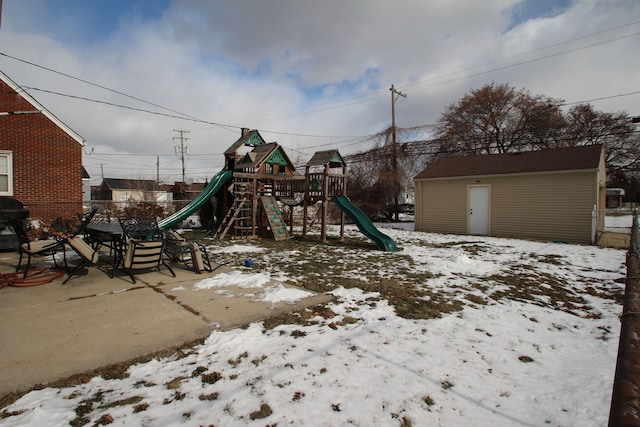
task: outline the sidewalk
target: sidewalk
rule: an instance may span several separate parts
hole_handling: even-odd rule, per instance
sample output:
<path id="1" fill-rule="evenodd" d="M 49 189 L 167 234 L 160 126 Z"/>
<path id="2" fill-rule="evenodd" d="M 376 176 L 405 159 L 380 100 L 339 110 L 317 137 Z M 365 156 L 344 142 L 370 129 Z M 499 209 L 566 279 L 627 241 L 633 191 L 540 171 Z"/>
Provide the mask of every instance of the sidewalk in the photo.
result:
<path id="1" fill-rule="evenodd" d="M 112 280 L 102 268 L 89 268 L 86 275 L 73 277 L 67 284 L 61 285 L 66 276 L 45 285 L 25 288 L 5 287 L 0 290 L 0 396 L 13 392 L 19 392 L 66 377 L 167 349 L 208 336 L 214 330 L 227 330 L 301 308 L 330 301 L 330 296 L 319 294 L 292 304 L 281 302 L 274 305 L 263 301 L 251 301 L 246 288 L 224 287 L 224 295 L 212 289 L 194 290 L 193 285 L 201 280 L 242 267 L 222 267 L 211 273 L 197 274 L 176 264 L 174 268 L 177 277 L 173 278 L 167 270 L 146 272 L 136 275 L 137 283 L 133 285 L 127 275 L 121 272 Z M 17 253 L 0 253 L 0 273 L 13 272 L 17 263 Z M 42 265 L 49 265 L 51 258 L 42 258 Z"/>

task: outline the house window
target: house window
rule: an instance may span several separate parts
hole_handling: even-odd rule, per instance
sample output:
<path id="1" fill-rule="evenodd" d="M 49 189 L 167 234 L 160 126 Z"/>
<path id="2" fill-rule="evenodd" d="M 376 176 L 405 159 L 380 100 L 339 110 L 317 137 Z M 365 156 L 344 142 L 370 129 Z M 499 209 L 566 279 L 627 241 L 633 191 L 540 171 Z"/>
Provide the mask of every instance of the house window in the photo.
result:
<path id="1" fill-rule="evenodd" d="M 13 173 L 12 169 L 13 163 L 13 155 L 11 151 L 6 151 L 0 150 L 0 196 L 13 196 Z"/>

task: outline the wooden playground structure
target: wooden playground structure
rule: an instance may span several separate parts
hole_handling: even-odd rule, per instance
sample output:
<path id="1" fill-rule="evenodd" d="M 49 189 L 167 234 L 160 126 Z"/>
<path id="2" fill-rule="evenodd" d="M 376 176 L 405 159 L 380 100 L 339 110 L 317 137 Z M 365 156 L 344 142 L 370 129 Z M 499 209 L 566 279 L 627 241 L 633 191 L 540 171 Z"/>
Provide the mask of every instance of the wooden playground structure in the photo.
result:
<path id="1" fill-rule="evenodd" d="M 327 241 L 328 205 L 334 196 L 345 196 L 347 183 L 346 164 L 337 150 L 317 151 L 306 166 L 304 175 L 297 174 L 293 165 L 281 146 L 276 143 L 266 143 L 257 130 L 243 129 L 241 137 L 225 151 L 225 170 L 233 172 L 232 179 L 228 180 L 216 194 L 220 206 L 218 212 L 222 214 L 214 237 L 220 239 L 227 237 L 235 239 L 253 239 L 269 234 L 276 240 L 288 239 L 293 233 L 294 222 L 294 207 L 302 207 L 302 236 L 306 237 L 309 226 L 309 210 L 320 201 L 319 218 L 322 242 Z M 345 213 L 340 214 L 340 239 L 344 238 Z"/>
<path id="2" fill-rule="evenodd" d="M 319 215 L 315 215 L 315 222 L 319 219 L 321 240 L 327 243 L 327 229 L 329 213 L 329 202 L 333 202 L 340 211 L 340 240 L 344 239 L 346 214 L 352 219 L 362 233 L 374 241 L 380 250 L 387 251 L 397 251 L 396 243 L 389 236 L 380 232 L 365 214 L 351 203 L 346 195 L 347 183 L 347 166 L 337 149 L 316 152 L 306 165 L 304 175 L 297 174 L 295 168 L 282 147 L 275 143 L 266 143 L 258 131 L 243 128 L 241 136 L 225 152 L 225 168 L 216 175 L 197 199 L 181 211 L 163 221 L 161 227 L 170 227 L 202 205 L 207 200 L 214 194 L 218 205 L 216 211 L 218 226 L 213 238 L 256 239 L 269 234 L 276 240 L 283 240 L 292 237 L 295 223 L 294 208 L 302 206 L 303 213 L 298 223 L 302 222 L 302 237 L 306 239 L 310 224 L 310 210 L 319 204 Z"/>

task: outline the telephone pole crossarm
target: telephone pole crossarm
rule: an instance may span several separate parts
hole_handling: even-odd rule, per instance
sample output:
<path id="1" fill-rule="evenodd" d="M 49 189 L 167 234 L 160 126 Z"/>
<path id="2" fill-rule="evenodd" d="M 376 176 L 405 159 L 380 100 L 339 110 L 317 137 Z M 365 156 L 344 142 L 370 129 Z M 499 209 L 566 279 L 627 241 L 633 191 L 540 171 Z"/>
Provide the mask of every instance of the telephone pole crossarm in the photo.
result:
<path id="1" fill-rule="evenodd" d="M 182 182 L 185 182 L 185 153 L 189 150 L 184 144 L 189 139 L 183 135 L 191 131 L 183 130 L 175 130 L 174 128 L 174 132 L 177 132 L 181 135 L 178 137 L 173 137 L 173 140 L 180 140 L 180 146 L 176 146 L 176 153 L 180 155 L 181 159 L 182 167 Z"/>

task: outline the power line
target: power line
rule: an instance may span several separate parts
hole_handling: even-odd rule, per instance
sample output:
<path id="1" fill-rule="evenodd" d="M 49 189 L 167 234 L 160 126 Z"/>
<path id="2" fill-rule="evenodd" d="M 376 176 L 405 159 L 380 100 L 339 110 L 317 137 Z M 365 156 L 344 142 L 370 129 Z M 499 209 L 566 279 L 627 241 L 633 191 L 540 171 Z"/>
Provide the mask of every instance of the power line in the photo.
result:
<path id="1" fill-rule="evenodd" d="M 67 97 L 145 113 L 206 124 L 222 128 L 226 130 L 239 129 L 240 127 L 200 119 L 119 91 L 43 66 L 0 52 L 0 55 L 88 84 L 174 113 L 170 114 L 93 99 L 85 97 L 61 93 L 55 91 L 31 87 L 24 88 Z M 470 76 L 484 74 L 532 62 L 580 50 L 630 37 L 638 36 L 640 32 L 608 40 L 607 40 L 541 57 L 474 74 Z M 362 138 L 360 142 L 365 142 L 377 136 L 377 134 L 350 137 L 308 134 L 263 130 L 262 132 L 284 135 L 311 138 Z M 639 21 L 558 43 L 497 61 L 492 63 L 499 62 L 526 54 L 590 37 L 640 23 Z M 569 105 L 638 94 L 640 90 L 606 97 L 595 98 L 590 100 L 564 104 Z M 315 105 L 318 106 L 329 105 L 351 99 L 373 98 L 368 94 Z M 346 140 L 332 143 L 317 145 L 316 147 L 344 144 L 349 144 Z M 414 92 L 426 89 L 434 85 L 413 90 Z M 365 101 L 360 101 L 340 106 L 342 107 L 359 103 Z M 426 81 L 431 81 L 448 76 L 444 75 Z M 449 80 L 437 84 L 444 84 L 453 80 Z M 466 70 L 448 74 L 453 75 Z M 412 84 L 413 86 L 425 81 Z M 324 109 L 330 109 L 335 107 L 328 107 Z M 482 66 L 493 64 L 489 63 Z"/>
<path id="2" fill-rule="evenodd" d="M 226 130 L 237 129 L 241 127 L 204 120 L 140 98 L 57 70 L 0 52 L 0 55 L 75 80 L 100 88 L 173 113 L 178 116 L 102 101 L 98 101 L 78 96 L 74 98 L 95 102 L 101 102 L 105 104 L 147 113 L 197 122 L 219 127 Z M 640 21 L 635 21 L 630 23 L 607 29 L 594 33 L 574 38 L 488 63 L 450 73 L 407 85 L 405 87 L 420 85 L 424 83 L 441 79 L 467 71 L 505 61 L 511 59 L 595 36 L 638 24 Z M 635 33 L 548 55 L 473 74 L 411 90 L 416 92 L 464 78 L 485 74 L 573 52 L 631 37 L 638 36 L 640 32 Z M 329 109 L 340 108 L 381 98 L 382 94 L 364 94 L 318 104 L 314 106 L 273 113 L 278 114 L 300 111 L 321 111 Z M 297 133 L 264 130 L 262 131 L 282 135 L 321 138 L 329 138 L 334 136 L 301 134 Z M 43 89 L 31 88 L 32 89 L 59 95 L 73 97 L 73 95 L 67 95 L 52 91 L 48 91 Z M 335 106 L 335 104 L 358 99 L 360 101 Z M 327 106 L 327 108 L 317 108 Z"/>
<path id="3" fill-rule="evenodd" d="M 456 81 L 468 78 L 492 73 L 498 71 L 507 69 L 543 60 L 586 49 L 627 38 L 634 37 L 640 35 L 640 31 L 629 35 L 623 36 L 613 39 L 599 42 L 551 54 L 507 65 L 500 67 L 461 76 L 412 90 L 411 92 L 417 92 Z M 451 76 L 467 71 L 463 70 L 454 73 L 450 73 Z M 439 79 L 443 76 L 428 80 L 428 81 Z M 471 69 L 479 68 L 482 66 L 472 67 Z"/>
<path id="4" fill-rule="evenodd" d="M 499 63 L 522 56 L 556 47 L 576 41 L 588 38 L 634 25 L 640 24 L 640 21 L 635 21 L 630 23 L 589 34 L 538 48 L 530 50 L 526 52 L 510 56 L 493 61 L 449 73 L 445 75 L 436 76 L 429 79 L 423 80 L 405 85 L 405 88 L 440 79 L 476 69 Z M 612 41 L 616 41 L 620 39 L 613 39 Z M 630 37 L 628 36 L 623 36 L 622 38 Z M 637 35 L 638 33 L 631 35 L 633 36 Z"/>

